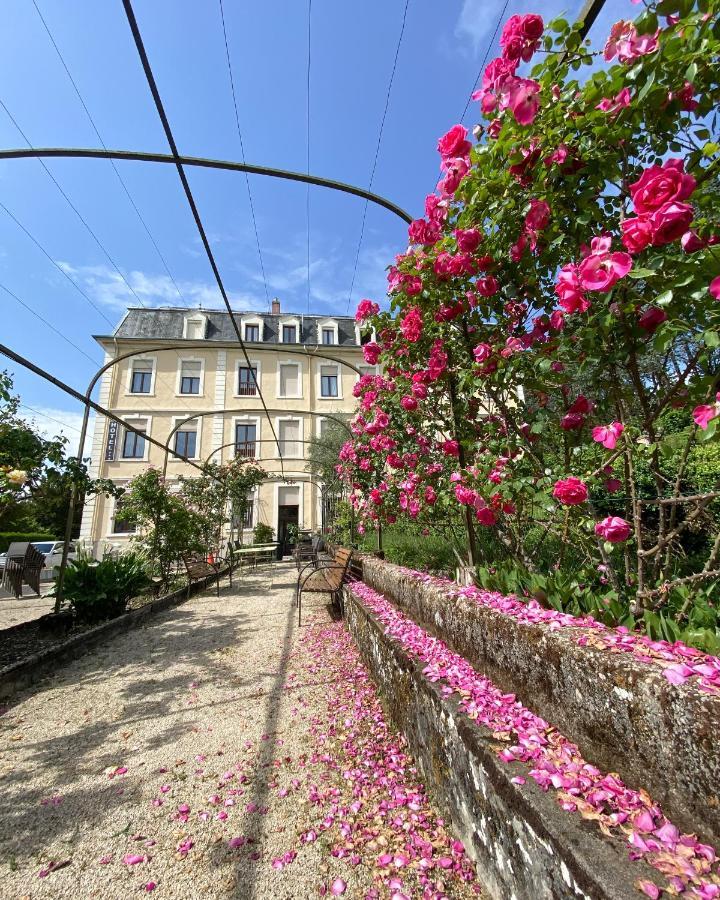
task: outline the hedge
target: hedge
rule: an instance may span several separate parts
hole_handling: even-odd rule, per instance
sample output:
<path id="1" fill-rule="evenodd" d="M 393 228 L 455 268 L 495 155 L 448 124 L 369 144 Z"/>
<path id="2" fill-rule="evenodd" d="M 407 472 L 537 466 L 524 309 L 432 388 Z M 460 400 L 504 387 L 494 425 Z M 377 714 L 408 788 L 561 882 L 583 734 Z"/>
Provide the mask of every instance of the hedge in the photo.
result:
<path id="1" fill-rule="evenodd" d="M 37 533 L 31 532 L 27 533 L 19 532 L 0 532 L 0 552 L 6 552 L 12 542 L 34 542 L 56 540 L 52 535 L 45 533 Z"/>

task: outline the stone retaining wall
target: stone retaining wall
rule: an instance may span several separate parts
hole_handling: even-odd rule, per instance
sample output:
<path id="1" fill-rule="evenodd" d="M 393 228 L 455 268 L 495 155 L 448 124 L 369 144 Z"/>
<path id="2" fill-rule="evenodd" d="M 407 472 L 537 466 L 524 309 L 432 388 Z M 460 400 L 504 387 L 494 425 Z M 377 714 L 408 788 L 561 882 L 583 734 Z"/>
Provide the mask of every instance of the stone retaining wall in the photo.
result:
<path id="1" fill-rule="evenodd" d="M 345 595 L 346 623 L 378 687 L 391 719 L 404 734 L 427 789 L 476 864 L 481 883 L 494 900 L 631 900 L 641 896 L 633 886 L 633 880 L 644 874 L 644 864 L 628 863 L 627 846 L 616 839 L 603 837 L 595 826 L 563 811 L 551 794 L 544 792 L 529 780 L 521 786 L 511 781 L 517 770 L 498 760 L 499 742 L 460 712 L 456 702 L 422 674 L 422 668 L 395 642 L 387 637 L 371 613 L 354 596 L 350 586 Z"/>
<path id="2" fill-rule="evenodd" d="M 720 845 L 720 696 L 703 693 L 692 681 L 675 686 L 665 678 L 659 665 L 639 661 L 630 654 L 617 654 L 578 644 L 581 629 L 565 627 L 555 630 L 544 624 L 524 624 L 509 616 L 461 597 L 448 598 L 444 589 L 410 576 L 401 568 L 371 557 L 361 558 L 363 581 L 392 601 L 424 629 L 438 637 L 506 692 L 514 692 L 520 701 L 577 743 L 585 758 L 606 771 L 618 772 L 627 784 L 647 790 L 677 825 L 711 844 Z"/>

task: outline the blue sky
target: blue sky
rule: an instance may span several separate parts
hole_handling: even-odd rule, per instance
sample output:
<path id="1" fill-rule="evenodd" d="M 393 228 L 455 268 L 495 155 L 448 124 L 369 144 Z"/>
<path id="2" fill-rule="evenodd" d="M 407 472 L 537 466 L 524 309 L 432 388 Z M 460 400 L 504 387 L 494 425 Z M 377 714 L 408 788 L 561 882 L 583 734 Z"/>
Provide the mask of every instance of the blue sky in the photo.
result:
<path id="1" fill-rule="evenodd" d="M 0 161 L 0 200 L 91 299 L 82 296 L 0 207 L 0 282 L 57 329 L 53 330 L 0 288 L 0 340 L 82 390 L 102 356 L 91 335 L 109 333 L 127 306 L 138 302 L 36 160 Z M 503 5 L 502 0 L 410 0 L 373 188 L 417 216 L 437 177 L 436 139 L 460 118 Z M 175 171 L 171 167 L 137 163 L 116 164 L 173 276 L 169 275 L 108 161 L 49 160 L 48 167 L 145 305 L 219 305 L 218 294 Z M 362 3 L 313 0 L 311 28 L 310 171 L 368 187 L 405 0 L 366 0 Z M 307 163 L 306 90 L 308 0 L 260 4 L 223 0 L 246 158 L 249 162 L 304 171 Z M 135 11 L 180 152 L 190 155 L 240 159 L 218 0 L 135 0 Z M 120 0 L 36 0 L 107 147 L 168 151 L 135 50 Z M 34 146 L 98 146 L 99 142 L 31 0 L 6 0 L 0 43 L 0 98 Z M 348 304 L 364 201 L 315 187 L 311 191 L 310 312 L 345 314 L 363 297 L 383 298 L 386 267 L 406 245 L 406 225 L 387 211 L 369 206 L 352 301 Z M 236 309 L 267 309 L 243 175 L 202 170 L 190 172 L 190 180 L 226 286 Z M 306 257 L 306 187 L 256 176 L 250 180 L 270 297 L 279 296 L 284 310 L 308 311 Z M 37 425 L 54 434 L 63 422 L 71 442 L 80 416 L 79 405 L 28 372 L 10 367 L 23 402 L 38 411 Z M 575 19 L 581 2 L 509 0 L 504 19 L 517 12 L 539 12 L 547 20 L 560 13 Z M 608 0 L 591 36 L 603 39 L 613 21 L 638 14 L 628 0 Z M 0 143 L 7 148 L 28 146 L 0 106 Z M 470 127 L 477 119 L 472 103 L 464 122 Z"/>

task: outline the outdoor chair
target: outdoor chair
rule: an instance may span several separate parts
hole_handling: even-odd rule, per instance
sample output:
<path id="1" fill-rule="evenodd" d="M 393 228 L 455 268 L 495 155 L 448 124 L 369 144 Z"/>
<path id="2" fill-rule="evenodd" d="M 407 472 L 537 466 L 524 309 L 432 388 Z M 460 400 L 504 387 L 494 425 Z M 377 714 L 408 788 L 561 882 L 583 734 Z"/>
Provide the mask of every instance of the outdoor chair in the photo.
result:
<path id="1" fill-rule="evenodd" d="M 40 597 L 40 584 L 41 574 L 45 564 L 45 557 L 30 542 L 16 542 L 10 544 L 6 556 L 2 579 L 2 587 L 11 592 L 18 600 L 23 596 L 23 583 L 27 583 Z"/>
<path id="2" fill-rule="evenodd" d="M 294 549 L 293 555 L 298 571 L 308 563 L 316 561 L 317 557 L 316 551 L 312 540 L 308 535 L 308 539 L 299 540 Z"/>
<path id="3" fill-rule="evenodd" d="M 301 606 L 303 593 L 325 593 L 330 594 L 334 605 L 341 609 L 342 588 L 345 580 L 352 555 L 352 551 L 341 547 L 336 549 L 331 560 L 318 564 L 314 561 L 304 566 L 299 572 L 296 589 L 296 603 L 298 610 L 298 626 L 301 626 Z"/>

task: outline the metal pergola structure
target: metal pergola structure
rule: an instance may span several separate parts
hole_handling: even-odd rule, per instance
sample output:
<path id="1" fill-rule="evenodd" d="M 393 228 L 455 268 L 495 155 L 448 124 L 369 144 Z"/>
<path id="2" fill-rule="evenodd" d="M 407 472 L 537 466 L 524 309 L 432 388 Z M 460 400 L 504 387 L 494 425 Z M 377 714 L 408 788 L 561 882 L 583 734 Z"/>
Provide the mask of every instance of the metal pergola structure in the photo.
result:
<path id="1" fill-rule="evenodd" d="M 342 182 L 313 175 L 234 161 L 183 156 L 178 150 L 144 45 L 131 0 L 122 1 L 141 64 L 170 148 L 171 154 L 152 153 L 141 151 L 88 148 L 36 148 L 0 150 L 0 159 L 44 158 L 111 159 L 175 166 L 224 304 L 228 313 L 240 348 L 249 366 L 250 362 L 246 347 L 206 233 L 199 211 L 185 172 L 185 167 L 211 168 L 301 182 L 353 195 L 375 204 L 395 214 L 406 224 L 413 218 L 397 204 L 371 191 Z M 81 465 L 84 442 L 86 438 L 90 409 L 119 424 L 128 431 L 135 433 L 164 451 L 166 464 L 170 453 L 202 472 L 205 468 L 177 452 L 169 445 L 178 427 L 172 430 L 165 443 L 153 438 L 91 399 L 92 392 L 101 376 L 116 363 L 149 350 L 136 351 L 116 357 L 94 373 L 84 394 L 7 346 L 0 344 L 0 354 L 24 367 L 82 403 L 84 411 L 77 460 Z M 62 589 L 77 498 L 77 486 L 74 486 L 69 504 L 62 560 L 58 577 L 56 609 L 62 601 Z M 347 367 L 360 374 L 359 369 L 347 361 L 303 347 L 303 351 L 291 351 L 284 348 L 284 352 L 327 359 Z M 260 387 L 256 383 L 256 391 L 278 450 L 278 459 L 282 470 L 283 464 L 279 441 Z M 187 418 L 185 422 L 210 414 L 202 411 Z M 162 346 L 155 351 L 179 348 Z M 320 415 L 309 410 L 299 412 Z"/>

